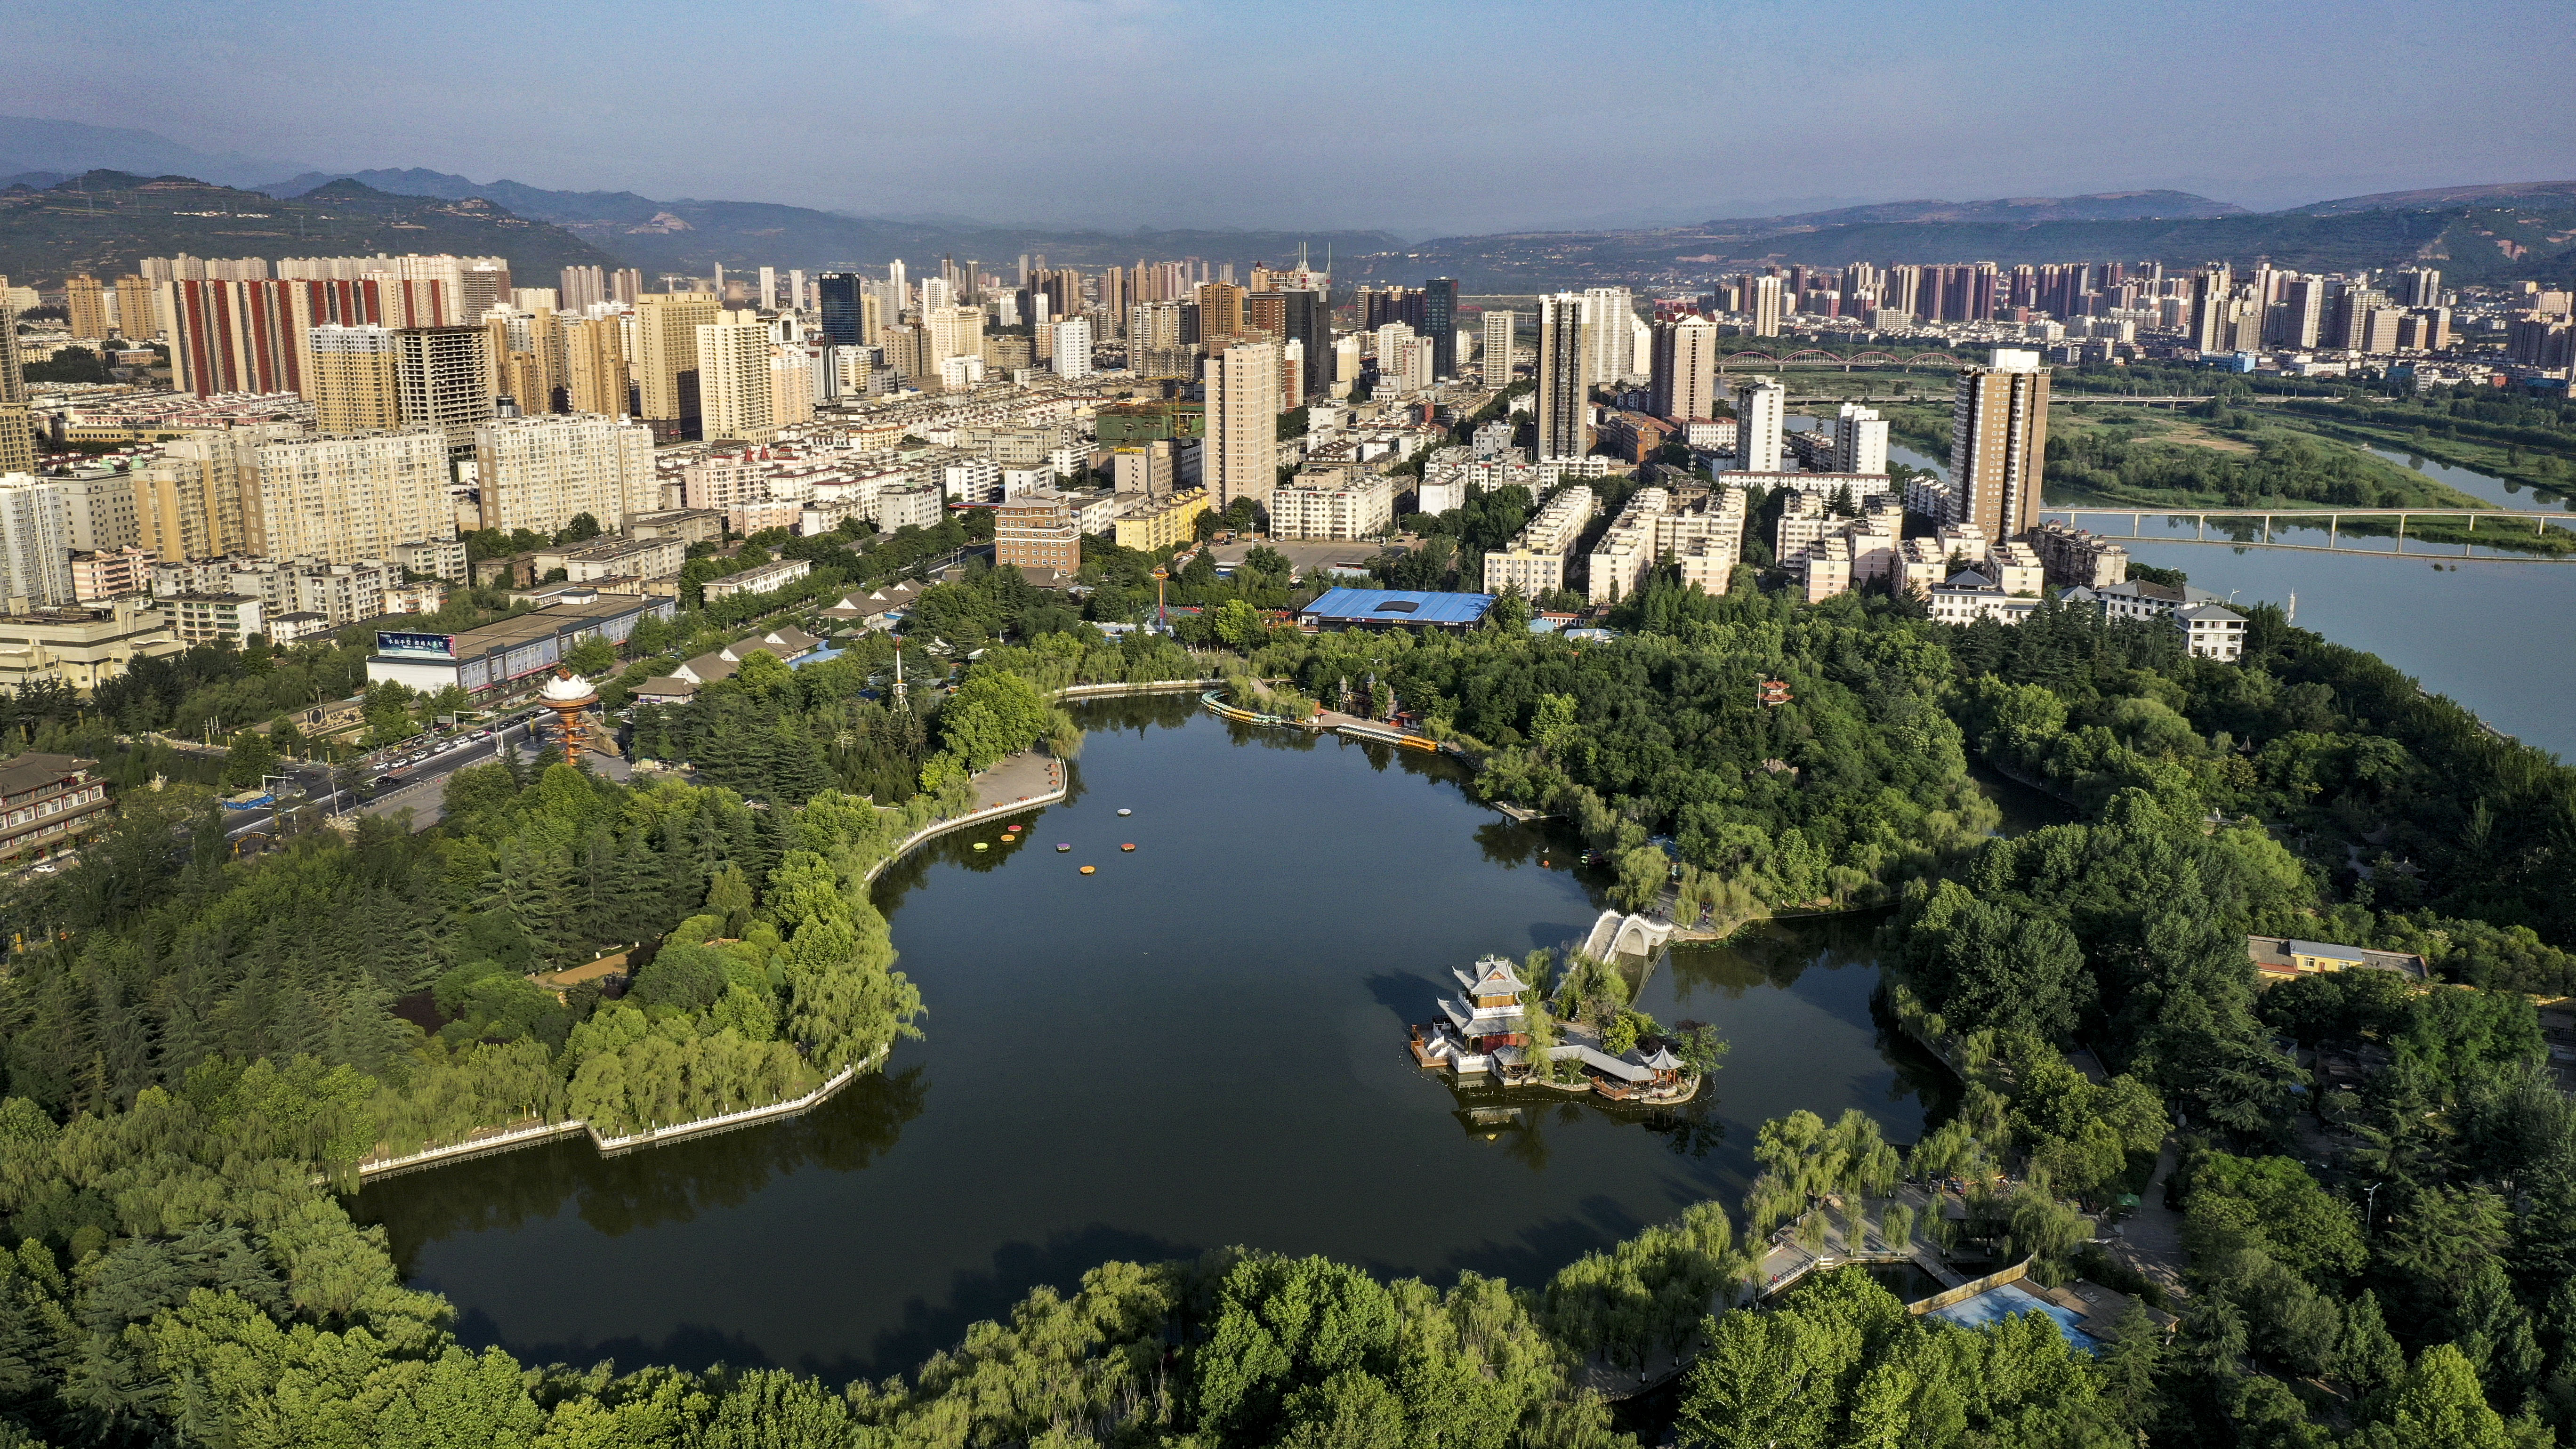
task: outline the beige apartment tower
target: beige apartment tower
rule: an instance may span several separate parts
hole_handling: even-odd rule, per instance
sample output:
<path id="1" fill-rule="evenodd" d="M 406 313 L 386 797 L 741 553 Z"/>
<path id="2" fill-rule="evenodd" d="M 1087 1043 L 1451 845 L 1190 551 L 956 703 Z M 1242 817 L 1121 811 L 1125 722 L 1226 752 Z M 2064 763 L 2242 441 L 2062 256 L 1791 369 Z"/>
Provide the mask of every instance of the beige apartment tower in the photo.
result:
<path id="1" fill-rule="evenodd" d="M 1775 337 L 1781 334 L 1784 311 L 1782 279 L 1771 275 L 1748 276 L 1744 285 L 1744 309 L 1750 316 L 1750 335 L 1761 337 Z"/>
<path id="2" fill-rule="evenodd" d="M 410 427 L 401 431 L 353 436 L 322 435 L 279 440 L 258 448 L 256 470 L 258 509 L 266 535 L 265 545 L 248 551 L 280 558 L 314 557 L 332 563 L 389 558 L 397 545 L 454 537 L 455 519 L 451 500 L 448 433 L 441 427 Z"/>
<path id="3" fill-rule="evenodd" d="M 1516 318 L 1514 312 L 1488 309 L 1482 317 L 1482 379 L 1485 387 L 1498 390 L 1505 387 L 1513 380 L 1512 371 Z"/>
<path id="4" fill-rule="evenodd" d="M 107 296 L 104 286 L 96 276 L 82 274 L 67 278 L 65 290 L 69 325 L 73 340 L 94 344 L 102 342 L 113 334 L 107 316 Z"/>
<path id="5" fill-rule="evenodd" d="M 595 415 L 573 414 L 490 420 L 475 435 L 482 528 L 555 533 L 586 512 L 604 529 L 621 529 L 630 515 L 655 510 L 660 499 L 652 462 L 653 438 L 649 426 Z"/>
<path id="6" fill-rule="evenodd" d="M 2035 351 L 1996 348 L 1990 366 L 1965 368 L 1958 373 L 1953 408 L 1950 468 L 1954 517 L 1944 521 L 1974 525 L 1992 541 L 2014 539 L 2038 526 L 2047 433 L 2049 378 Z"/>
<path id="7" fill-rule="evenodd" d="M 1213 506 L 1221 510 L 1246 497 L 1266 508 L 1277 479 L 1281 352 L 1275 342 L 1237 345 L 1205 360 L 1202 368 L 1206 431 L 1203 443 L 1203 481 L 1213 496 Z"/>
<path id="8" fill-rule="evenodd" d="M 120 275 L 115 282 L 116 335 L 135 342 L 149 341 L 159 332 L 155 290 L 141 275 Z"/>
<path id="9" fill-rule="evenodd" d="M 163 442 L 159 453 L 132 474 L 139 544 L 164 561 L 268 553 L 257 456 L 262 445 L 304 436 L 297 424 L 277 421 L 219 430 L 197 430 Z"/>
<path id="10" fill-rule="evenodd" d="M 565 385 L 569 411 L 624 418 L 632 413 L 631 389 L 621 324 L 615 316 L 564 322 L 562 329 L 565 363 Z"/>
<path id="11" fill-rule="evenodd" d="M 305 336 L 308 358 L 307 393 L 315 405 L 317 430 L 327 433 L 346 433 L 390 429 L 401 425 L 398 379 L 398 351 L 393 330 L 384 327 L 325 325 L 312 327 Z"/>
<path id="12" fill-rule="evenodd" d="M 16 334 L 17 313 L 0 300 L 0 475 L 33 472 L 36 465 L 32 426 Z"/>
<path id="13" fill-rule="evenodd" d="M 697 328 L 717 323 L 722 308 L 712 293 L 643 293 L 638 301 L 634 369 L 640 406 L 639 415 L 672 441 L 698 430 L 703 415 L 697 352 Z"/>
<path id="14" fill-rule="evenodd" d="M 713 324 L 700 326 L 696 332 L 697 368 L 700 381 L 702 432 L 703 439 L 765 443 L 775 440 L 779 427 L 774 402 L 769 333 L 753 311 L 727 311 Z"/>

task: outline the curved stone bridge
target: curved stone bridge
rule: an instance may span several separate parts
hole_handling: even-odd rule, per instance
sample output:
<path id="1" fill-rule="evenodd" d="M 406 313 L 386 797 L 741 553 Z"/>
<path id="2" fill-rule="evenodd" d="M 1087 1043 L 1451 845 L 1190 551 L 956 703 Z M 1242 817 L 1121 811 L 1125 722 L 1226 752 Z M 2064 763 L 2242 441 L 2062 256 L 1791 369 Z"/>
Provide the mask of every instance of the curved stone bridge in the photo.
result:
<path id="1" fill-rule="evenodd" d="M 1623 914 L 1606 908 L 1596 920 L 1580 948 L 1584 954 L 1604 961 L 1621 954 L 1634 954 L 1652 959 L 1669 941 L 1674 928 L 1669 922 L 1659 922 L 1635 913 Z"/>

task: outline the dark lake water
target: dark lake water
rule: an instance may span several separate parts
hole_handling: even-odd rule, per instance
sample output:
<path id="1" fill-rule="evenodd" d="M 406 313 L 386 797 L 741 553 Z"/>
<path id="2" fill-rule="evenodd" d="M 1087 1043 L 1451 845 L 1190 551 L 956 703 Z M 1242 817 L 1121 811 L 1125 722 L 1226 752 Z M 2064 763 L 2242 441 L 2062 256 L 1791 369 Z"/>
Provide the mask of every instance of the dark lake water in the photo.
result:
<path id="1" fill-rule="evenodd" d="M 1869 1111 L 1899 1143 L 1916 1137 L 1939 1070 L 1873 1024 L 1873 919 L 1848 917 L 1771 928 L 1734 947 L 1676 950 L 1649 974 L 1639 1004 L 1662 1019 L 1713 1021 L 1734 1046 L 1711 1091 L 1675 1114 L 1621 1116 L 1580 1103 L 1466 1100 L 1411 1062 L 1404 1025 L 1432 1017 L 1450 967 L 1577 938 L 1601 907 L 1563 849 L 1469 800 L 1453 765 L 1407 752 L 1224 724 L 1181 699 L 1088 706 L 1072 801 L 1033 813 L 1032 844 L 998 849 L 998 824 L 951 836 L 894 867 L 877 886 L 902 962 L 927 999 L 926 1041 L 900 1044 L 889 1067 L 799 1120 L 602 1161 L 583 1141 L 382 1182 L 354 1199 L 361 1220 L 382 1223 L 411 1282 L 450 1296 L 464 1336 L 539 1360 L 769 1363 L 845 1377 L 903 1370 L 1044 1282 L 1067 1287 L 1104 1258 L 1160 1259 L 1236 1243 L 1446 1280 L 1465 1268 L 1528 1282 L 1702 1199 L 1741 1194 L 1758 1123 L 1795 1109 Z"/>

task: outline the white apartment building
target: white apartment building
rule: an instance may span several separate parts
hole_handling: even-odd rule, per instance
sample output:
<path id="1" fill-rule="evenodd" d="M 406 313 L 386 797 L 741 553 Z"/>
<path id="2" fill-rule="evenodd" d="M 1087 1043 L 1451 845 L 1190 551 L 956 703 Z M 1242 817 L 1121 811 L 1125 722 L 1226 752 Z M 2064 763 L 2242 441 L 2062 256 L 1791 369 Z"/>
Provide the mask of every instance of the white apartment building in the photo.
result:
<path id="1" fill-rule="evenodd" d="M 1849 402 L 1842 404 L 1833 422 L 1833 466 L 1836 473 L 1886 475 L 1888 470 L 1889 425 L 1875 409 Z"/>
<path id="2" fill-rule="evenodd" d="M 279 440 L 257 449 L 257 489 L 263 526 L 259 549 L 270 557 L 308 557 L 335 563 L 388 557 L 399 544 L 455 536 L 455 509 L 451 500 L 448 435 L 442 428 L 422 427 L 386 433 Z"/>
<path id="3" fill-rule="evenodd" d="M 1090 376 L 1092 372 L 1093 339 L 1090 321 L 1086 318 L 1068 318 L 1054 324 L 1052 360 L 1053 369 L 1059 378 L 1076 379 Z"/>
<path id="4" fill-rule="evenodd" d="M 1565 588 L 1565 568 L 1583 531 L 1597 510 L 1597 497 L 1589 487 L 1574 484 L 1556 492 L 1505 549 L 1484 555 L 1483 591 L 1496 594 L 1515 587 L 1522 595 L 1533 598 Z"/>
<path id="5" fill-rule="evenodd" d="M 0 476 L 0 597 L 10 615 L 24 615 L 30 608 L 71 605 L 76 597 L 70 559 L 71 550 L 67 505 L 61 487 L 26 474 Z"/>
<path id="6" fill-rule="evenodd" d="M 652 430 L 645 424 L 586 414 L 495 419 L 476 430 L 474 441 L 478 467 L 481 527 L 555 533 L 580 514 L 588 513 L 605 529 L 621 529 L 628 514 L 654 511 L 661 503 L 653 465 Z M 752 328 L 702 329 L 758 335 Z"/>
<path id="7" fill-rule="evenodd" d="M 1736 451 L 1739 472 L 1776 473 L 1782 471 L 1786 399 L 1786 390 L 1775 378 L 1757 377 L 1738 387 L 1735 396 L 1737 418 Z"/>
<path id="8" fill-rule="evenodd" d="M 1656 523 L 1659 516 L 1671 511 L 1672 497 L 1666 489 L 1646 486 L 1634 493 L 1590 554 L 1587 597 L 1593 605 L 1609 604 L 1636 594 L 1658 557 Z"/>
<path id="9" fill-rule="evenodd" d="M 1392 524 L 1393 481 L 1385 476 L 1345 467 L 1297 475 L 1290 484 L 1274 489 L 1269 504 L 1271 536 L 1276 539 L 1325 540 L 1353 540 L 1377 537 Z"/>

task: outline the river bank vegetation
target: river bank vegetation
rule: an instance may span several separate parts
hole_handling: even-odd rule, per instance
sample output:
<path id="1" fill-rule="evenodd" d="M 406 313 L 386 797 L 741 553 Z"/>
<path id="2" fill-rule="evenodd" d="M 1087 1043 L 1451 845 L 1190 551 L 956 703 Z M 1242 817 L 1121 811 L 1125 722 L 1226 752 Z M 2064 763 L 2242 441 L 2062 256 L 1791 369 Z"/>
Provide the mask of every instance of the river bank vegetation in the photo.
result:
<path id="1" fill-rule="evenodd" d="M 1660 578 L 1619 611 L 1623 640 L 1577 643 L 1500 627 L 1456 637 L 1301 633 L 1272 624 L 1234 581 L 1193 639 L 1103 638 L 1061 603 L 979 576 L 924 597 L 952 638 L 911 710 L 882 696 L 883 643 L 793 671 L 757 655 L 686 708 L 637 714 L 639 754 L 696 767 L 696 779 L 616 784 L 549 757 L 458 771 L 431 831 L 367 822 L 236 863 L 197 794 L 129 790 L 116 832 L 72 870 L 0 901 L 23 942 L 0 989 L 0 1444 L 1616 1445 L 1662 1421 L 1598 1397 L 1605 1373 L 1687 1361 L 1671 1410 L 1685 1444 L 2537 1446 L 2576 1428 L 2576 1114 L 2551 1079 L 2531 997 L 2576 988 L 2576 775 L 2387 668 L 2256 609 L 2241 666 L 2181 658 L 2166 631 L 2046 608 L 2019 629 L 1937 627 L 1903 601 L 1852 596 L 1811 608 L 1744 587 L 1717 599 Z M 1885 905 L 1889 1019 L 1936 1046 L 1963 1079 L 1957 1104 L 1903 1151 L 1863 1115 L 1766 1126 L 1746 1203 L 1707 1204 L 1534 1284 L 1381 1282 L 1353 1266 L 1230 1250 L 1181 1264 L 1107 1264 L 1028 1299 L 905 1377 L 838 1388 L 790 1371 L 539 1365 L 458 1346 L 447 1304 L 401 1287 L 380 1235 L 355 1228 L 328 1190 L 369 1155 L 572 1114 L 624 1131 L 794 1094 L 893 1047 L 920 1013 L 864 882 L 898 840 L 971 799 L 970 774 L 1017 750 L 1079 746 L 1055 689 L 1215 674 L 1378 718 L 1397 714 L 1477 756 L 1485 795 L 1560 815 L 1604 861 L 1615 901 L 1726 920 L 1782 909 Z M 1818 1235 L 1831 1211 L 1845 1228 L 2113 1280 L 2181 1314 L 2172 1340 L 2133 1319 L 2093 1358 L 2034 1318 L 1973 1331 L 1912 1317 L 1858 1273 L 1813 1275 L 1768 1309 L 1727 1311 L 1775 1228 Z M 2445 986 L 2357 972 L 2258 990 L 2248 932 L 2421 951 Z M 2086 1241 L 2124 1194 L 2171 1201 L 2182 1217 L 2184 1295 L 2124 1275 Z M 1972 756 L 2064 796 L 2080 819 L 2001 839 Z M 1645 1029 L 1605 977 L 1577 969 L 1558 999 L 1604 1032 Z M 630 948 L 630 991 L 543 990 L 527 974 Z M 1904 1180 L 1967 1182 L 1957 1216 L 1885 1206 Z M 929 686 L 971 633 L 982 651 L 943 700 Z"/>

